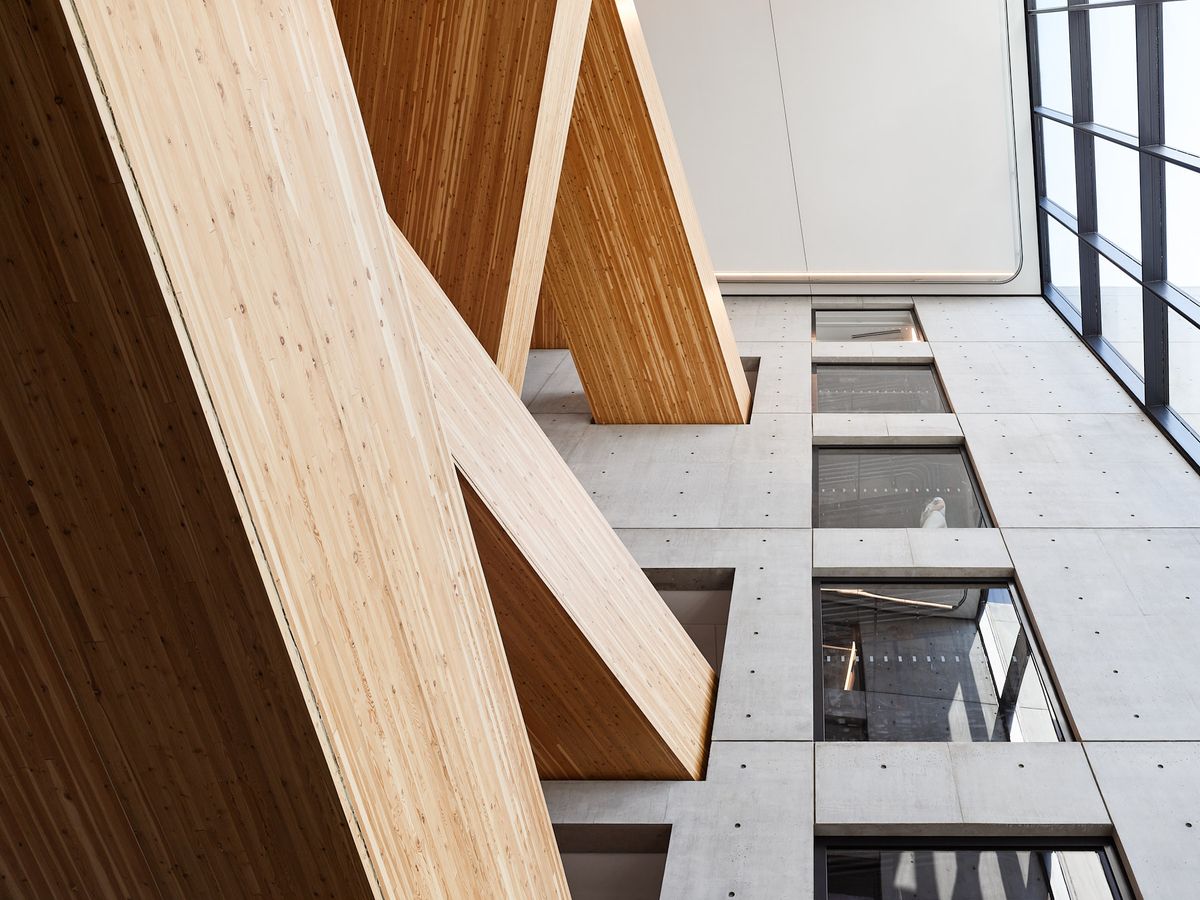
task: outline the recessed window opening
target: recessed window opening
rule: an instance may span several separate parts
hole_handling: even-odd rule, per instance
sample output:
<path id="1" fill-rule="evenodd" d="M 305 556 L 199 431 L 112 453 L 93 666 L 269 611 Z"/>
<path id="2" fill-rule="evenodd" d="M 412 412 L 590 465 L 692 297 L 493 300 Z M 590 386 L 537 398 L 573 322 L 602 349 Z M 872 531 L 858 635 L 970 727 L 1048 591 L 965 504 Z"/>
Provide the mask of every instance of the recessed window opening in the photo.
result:
<path id="1" fill-rule="evenodd" d="M 815 447 L 815 522 L 817 527 L 854 528 L 977 528 L 991 525 L 966 456 L 961 448 L 843 448 Z"/>
<path id="2" fill-rule="evenodd" d="M 853 365 L 833 364 L 813 366 L 814 410 L 824 413 L 942 413 L 950 411 L 932 365 Z"/>
<path id="3" fill-rule="evenodd" d="M 910 846 L 818 846 L 818 900 L 1013 900 L 1122 900 L 1129 896 L 1111 848 L 1000 845 L 989 844 L 922 847 L 916 839 Z"/>
<path id="4" fill-rule="evenodd" d="M 643 570 L 651 583 L 659 593 L 716 673 L 720 675 L 728 624 L 730 604 L 735 570 L 731 568 L 650 568 Z"/>
<path id="5" fill-rule="evenodd" d="M 821 583 L 817 589 L 817 623 L 821 717 L 817 737 L 827 741 L 1043 742 L 1062 740 L 1058 704 L 1042 675 L 1041 659 L 1031 638 L 1015 590 L 1008 584 L 890 583 Z"/>
<path id="6" fill-rule="evenodd" d="M 847 310 L 813 310 L 814 340 L 841 342 L 912 342 L 924 340 L 912 309 L 851 309 Z"/>
<path id="7" fill-rule="evenodd" d="M 652 824 L 605 825 L 583 824 L 555 824 L 554 830 L 572 900 L 657 900 L 661 894 L 671 830 L 670 825 Z"/>

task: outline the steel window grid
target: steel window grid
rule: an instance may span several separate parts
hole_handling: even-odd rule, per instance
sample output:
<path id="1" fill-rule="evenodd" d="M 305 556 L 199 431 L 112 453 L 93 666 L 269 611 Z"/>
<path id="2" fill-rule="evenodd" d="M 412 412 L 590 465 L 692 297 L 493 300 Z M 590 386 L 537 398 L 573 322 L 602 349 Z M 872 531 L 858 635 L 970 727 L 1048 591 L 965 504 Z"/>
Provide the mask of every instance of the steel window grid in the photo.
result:
<path id="1" fill-rule="evenodd" d="M 1200 328 L 1200 303 L 1167 281 L 1166 252 L 1165 177 L 1167 164 L 1200 173 L 1200 157 L 1165 144 L 1163 41 L 1163 4 L 1182 0 L 1070 0 L 1064 4 L 1039 8 L 1027 0 L 1026 14 L 1039 247 L 1043 296 L 1131 395 L 1192 466 L 1200 472 L 1200 423 L 1186 423 L 1170 405 L 1168 309 L 1172 309 L 1193 325 Z M 1116 7 L 1133 7 L 1135 12 L 1138 127 L 1137 137 L 1094 122 L 1089 12 Z M 1098 231 L 1095 140 L 1105 140 L 1137 152 L 1139 161 L 1141 261 L 1135 260 Z M 1098 265 L 1102 257 L 1136 282 L 1142 290 L 1144 378 L 1104 338 Z M 1053 13 L 1067 15 L 1072 107 L 1070 114 L 1042 106 L 1038 41 L 1038 18 Z M 1073 128 L 1077 215 L 1072 215 L 1047 197 L 1042 122 L 1046 119 Z M 1079 256 L 1080 309 L 1077 313 L 1051 279 L 1048 227 L 1051 218 L 1076 236 Z"/>

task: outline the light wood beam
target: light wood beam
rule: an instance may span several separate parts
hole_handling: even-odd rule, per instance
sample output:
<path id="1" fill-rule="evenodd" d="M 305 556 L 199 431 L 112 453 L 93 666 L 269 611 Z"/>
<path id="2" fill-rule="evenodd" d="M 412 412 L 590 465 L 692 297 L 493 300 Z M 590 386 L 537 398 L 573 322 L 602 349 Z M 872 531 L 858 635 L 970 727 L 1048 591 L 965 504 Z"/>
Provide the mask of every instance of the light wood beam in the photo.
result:
<path id="1" fill-rule="evenodd" d="M 388 208 L 511 385 L 519 392 L 525 371 L 587 21 L 590 0 L 332 0 Z"/>
<path id="2" fill-rule="evenodd" d="M 750 393 L 638 20 L 631 0 L 593 0 L 542 287 L 562 324 L 597 423 L 745 423 L 748 414 Z"/>
<path id="3" fill-rule="evenodd" d="M 433 387 L 438 414 L 456 463 L 534 753 L 542 778 L 699 778 L 702 774 L 715 685 L 715 674 L 543 432 L 507 385 L 415 252 L 397 232 L 396 238 Z"/>
<path id="4" fill-rule="evenodd" d="M 0 709 L 0 893 L 21 896 L 568 897 L 450 454 L 442 442 L 383 203 L 329 7 L 297 0 L 243 4 L 33 1 L 0 5 L 0 118 L 9 130 L 0 175 L 0 238 L 5 288 L 0 294 Z"/>

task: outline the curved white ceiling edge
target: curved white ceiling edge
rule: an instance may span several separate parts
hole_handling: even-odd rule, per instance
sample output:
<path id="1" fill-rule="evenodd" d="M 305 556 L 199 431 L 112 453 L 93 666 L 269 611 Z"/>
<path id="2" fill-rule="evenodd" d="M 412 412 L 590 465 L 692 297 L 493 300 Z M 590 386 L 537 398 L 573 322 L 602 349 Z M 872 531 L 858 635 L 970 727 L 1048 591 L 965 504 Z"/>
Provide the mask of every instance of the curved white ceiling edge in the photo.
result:
<path id="1" fill-rule="evenodd" d="M 928 293 L 1036 293 L 1040 290 L 1034 202 L 1023 9 L 1017 0 L 964 4 L 959 0 L 844 0 L 836 4 L 803 0 L 640 0 L 637 6 L 719 279 L 740 294 L 756 283 L 842 289 L 869 284 L 872 292 L 911 291 L 915 285 L 928 285 Z"/>

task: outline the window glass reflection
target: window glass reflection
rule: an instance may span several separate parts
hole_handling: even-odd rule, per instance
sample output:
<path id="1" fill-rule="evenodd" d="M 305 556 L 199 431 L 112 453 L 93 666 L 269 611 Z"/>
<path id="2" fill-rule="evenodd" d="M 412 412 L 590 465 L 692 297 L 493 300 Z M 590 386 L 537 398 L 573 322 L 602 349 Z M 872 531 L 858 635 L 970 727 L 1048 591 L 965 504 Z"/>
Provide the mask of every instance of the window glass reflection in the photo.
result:
<path id="1" fill-rule="evenodd" d="M 1104 337 L 1139 375 L 1144 375 L 1143 322 L 1142 287 L 1105 258 L 1099 257 L 1099 272 L 1101 299 L 1101 330 Z"/>
<path id="2" fill-rule="evenodd" d="M 821 594 L 824 737 L 825 741 L 941 741 L 986 742 L 1060 740 L 1051 707 L 1009 586 L 885 584 L 821 585 Z"/>
<path id="3" fill-rule="evenodd" d="M 1041 119 L 1043 139 L 1046 197 L 1073 215 L 1077 215 L 1074 129 L 1049 119 Z"/>
<path id="4" fill-rule="evenodd" d="M 1162 4 L 1163 29 L 1164 106 L 1166 144 L 1194 155 L 1200 155 L 1200 104 L 1196 101 L 1200 93 L 1200 55 L 1196 52 L 1200 44 L 1200 0 L 1179 0 Z"/>
<path id="5" fill-rule="evenodd" d="M 816 412 L 915 413 L 942 413 L 948 410 L 932 367 L 917 365 L 814 365 L 815 397 Z"/>
<path id="6" fill-rule="evenodd" d="M 1095 153 L 1098 229 L 1100 234 L 1139 261 L 1141 257 L 1140 177 L 1138 154 L 1136 151 L 1102 139 L 1094 139 Z"/>
<path id="7" fill-rule="evenodd" d="M 979 498 L 963 452 L 958 449 L 932 449 L 818 448 L 817 453 L 817 527 L 976 528 L 990 525 Z"/>
<path id="8" fill-rule="evenodd" d="M 1172 285 L 1200 300 L 1200 217 L 1200 174 L 1168 163 L 1165 168 L 1167 244 L 1167 276 Z"/>
<path id="9" fill-rule="evenodd" d="M 1169 365 L 1169 387 L 1170 405 L 1193 430 L 1200 434 L 1200 329 L 1172 309 L 1168 309 Z"/>
<path id="10" fill-rule="evenodd" d="M 1045 216 L 1050 260 L 1050 281 L 1060 291 L 1067 301 L 1077 312 L 1081 310 L 1080 295 L 1079 245 L 1077 237 L 1058 221 Z"/>
<path id="11" fill-rule="evenodd" d="M 1135 10 L 1132 6 L 1120 6 L 1089 11 L 1091 68 L 1094 122 L 1137 137 L 1138 131 Z"/>
<path id="12" fill-rule="evenodd" d="M 867 341 L 918 341 L 922 338 L 911 309 L 889 310 L 854 309 L 850 310 L 814 310 L 814 327 L 815 339 L 823 341 L 850 342 Z"/>
<path id="13" fill-rule="evenodd" d="M 1069 38 L 1067 12 L 1041 14 L 1036 18 L 1038 59 L 1042 105 L 1068 114 L 1072 112 Z"/>
<path id="14" fill-rule="evenodd" d="M 826 852 L 827 896 L 830 900 L 1116 900 L 1117 895 L 1110 886 L 1104 855 L 1096 850 L 1046 850 L 990 849 L 985 847 L 968 849 L 830 849 Z"/>

